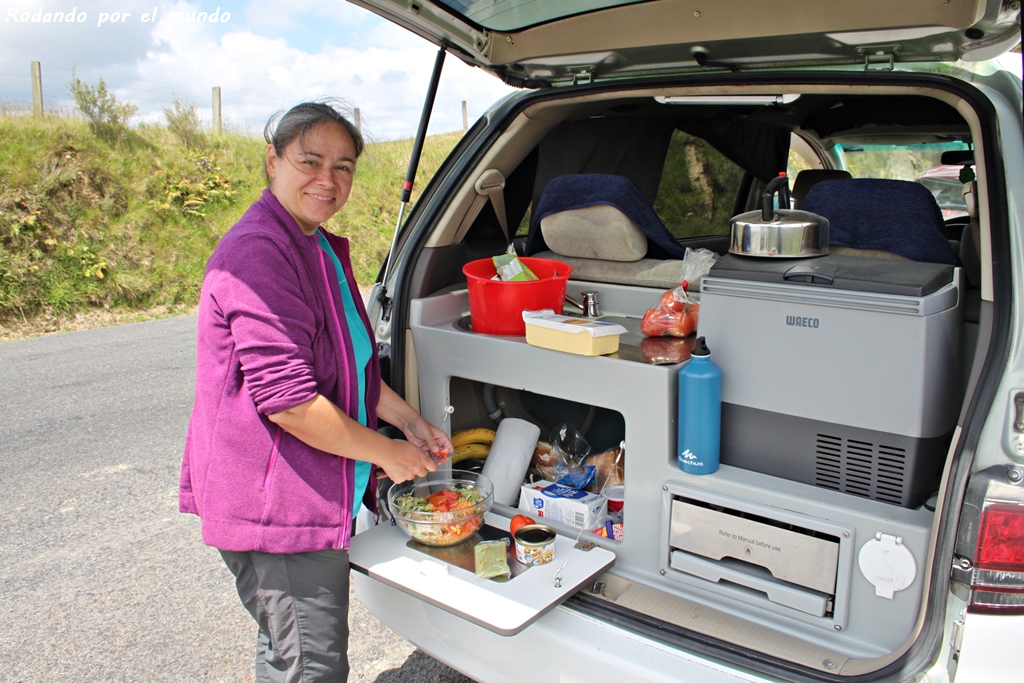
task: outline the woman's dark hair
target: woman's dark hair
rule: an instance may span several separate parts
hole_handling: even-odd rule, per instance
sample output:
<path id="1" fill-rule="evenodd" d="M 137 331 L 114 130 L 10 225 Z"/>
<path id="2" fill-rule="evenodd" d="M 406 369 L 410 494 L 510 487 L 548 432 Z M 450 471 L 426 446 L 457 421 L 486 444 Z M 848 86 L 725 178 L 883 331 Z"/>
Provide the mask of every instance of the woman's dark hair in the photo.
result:
<path id="1" fill-rule="evenodd" d="M 273 146 L 277 155 L 282 157 L 286 148 L 296 139 L 303 139 L 312 130 L 326 124 L 333 123 L 341 126 L 350 136 L 355 147 L 356 159 L 362 154 L 365 145 L 362 133 L 338 108 L 345 108 L 338 100 L 326 100 L 319 102 L 304 102 L 293 107 L 285 113 L 278 112 L 270 118 L 264 129 L 264 136 L 269 145 Z M 269 187 L 270 179 L 265 164 L 264 175 Z"/>

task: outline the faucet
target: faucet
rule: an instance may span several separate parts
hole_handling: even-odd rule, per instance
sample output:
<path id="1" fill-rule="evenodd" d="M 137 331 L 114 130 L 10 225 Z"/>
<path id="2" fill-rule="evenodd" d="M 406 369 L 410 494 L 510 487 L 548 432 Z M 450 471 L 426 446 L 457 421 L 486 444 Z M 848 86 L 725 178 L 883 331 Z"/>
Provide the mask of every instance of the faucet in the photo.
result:
<path id="1" fill-rule="evenodd" d="M 582 312 L 584 317 L 589 318 L 598 318 L 601 314 L 599 310 L 596 291 L 581 291 L 582 303 L 577 302 L 567 295 L 565 297 L 565 302 L 577 308 Z"/>

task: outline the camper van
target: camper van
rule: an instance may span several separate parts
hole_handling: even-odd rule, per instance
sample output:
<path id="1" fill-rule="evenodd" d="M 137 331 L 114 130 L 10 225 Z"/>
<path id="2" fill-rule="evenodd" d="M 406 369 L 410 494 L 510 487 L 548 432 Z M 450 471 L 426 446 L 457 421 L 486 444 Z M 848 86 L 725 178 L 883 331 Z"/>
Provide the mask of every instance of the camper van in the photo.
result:
<path id="1" fill-rule="evenodd" d="M 516 89 L 475 121 L 402 219 L 368 305 L 387 381 L 427 418 L 453 435 L 484 434 L 473 456 L 442 464 L 436 478 L 475 468 L 491 479 L 496 495 L 473 539 L 442 548 L 418 543 L 390 512 L 385 481 L 377 516 L 364 513 L 350 552 L 357 596 L 379 620 L 430 655 L 481 683 L 807 681 L 1020 681 L 1013 654 L 1024 640 L 1024 209 L 1020 2 L 1005 0 L 929 0 L 767 3 L 681 0 L 350 0 L 438 46 L 432 89 L 453 58 L 475 66 Z M 537 277 L 548 297 L 534 303 L 513 283 L 479 276 L 473 265 L 513 256 L 522 264 L 555 265 Z M 519 514 L 553 531 L 547 561 L 522 564 L 509 526 Z M 918 177 L 936 166 L 953 167 L 962 210 L 946 213 Z M 508 542 L 509 573 L 484 579 L 474 570 L 474 543 Z M 596 347 L 554 327 L 535 340 L 531 315 L 553 317 L 564 327 L 609 328 L 616 341 Z M 644 321 L 667 300 L 692 314 L 687 329 L 652 329 Z M 527 463 L 498 450 L 503 431 L 532 424 Z M 692 369 L 711 360 L 721 379 L 691 393 Z M 718 447 L 701 456 L 686 445 L 698 430 Z M 605 480 L 574 481 L 593 461 Z M 488 307 L 511 297 L 513 311 Z M 1015 56 L 1017 75 L 999 64 Z"/>

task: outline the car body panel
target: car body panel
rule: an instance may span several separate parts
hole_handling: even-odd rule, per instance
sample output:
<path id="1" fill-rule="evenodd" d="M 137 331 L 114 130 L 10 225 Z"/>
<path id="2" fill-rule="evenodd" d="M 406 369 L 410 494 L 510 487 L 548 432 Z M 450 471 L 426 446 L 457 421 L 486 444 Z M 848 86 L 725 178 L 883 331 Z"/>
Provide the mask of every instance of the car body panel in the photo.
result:
<path id="1" fill-rule="evenodd" d="M 598 681 L 644 681 L 648 683 L 674 683 L 684 680 L 706 683 L 775 683 L 784 679 L 744 671 L 711 658 L 696 656 L 640 634 L 624 631 L 610 623 L 565 607 L 557 607 L 521 633 L 507 638 L 480 627 L 466 628 L 466 622 L 448 612 L 360 574 L 353 574 L 355 594 L 369 610 L 393 629 L 432 656 L 475 680 L 493 683 L 558 683 Z"/>

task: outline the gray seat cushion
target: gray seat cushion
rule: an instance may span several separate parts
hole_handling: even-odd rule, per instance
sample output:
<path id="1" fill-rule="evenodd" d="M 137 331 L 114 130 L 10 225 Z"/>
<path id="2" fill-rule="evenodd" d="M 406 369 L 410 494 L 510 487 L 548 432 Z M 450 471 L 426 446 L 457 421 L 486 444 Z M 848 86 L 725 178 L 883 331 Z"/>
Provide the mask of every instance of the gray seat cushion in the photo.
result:
<path id="1" fill-rule="evenodd" d="M 545 242 L 551 251 L 564 256 L 624 262 L 638 261 L 647 254 L 647 237 L 634 222 L 617 207 L 605 204 L 597 204 L 591 206 L 557 212 L 545 216 L 540 223 Z"/>

